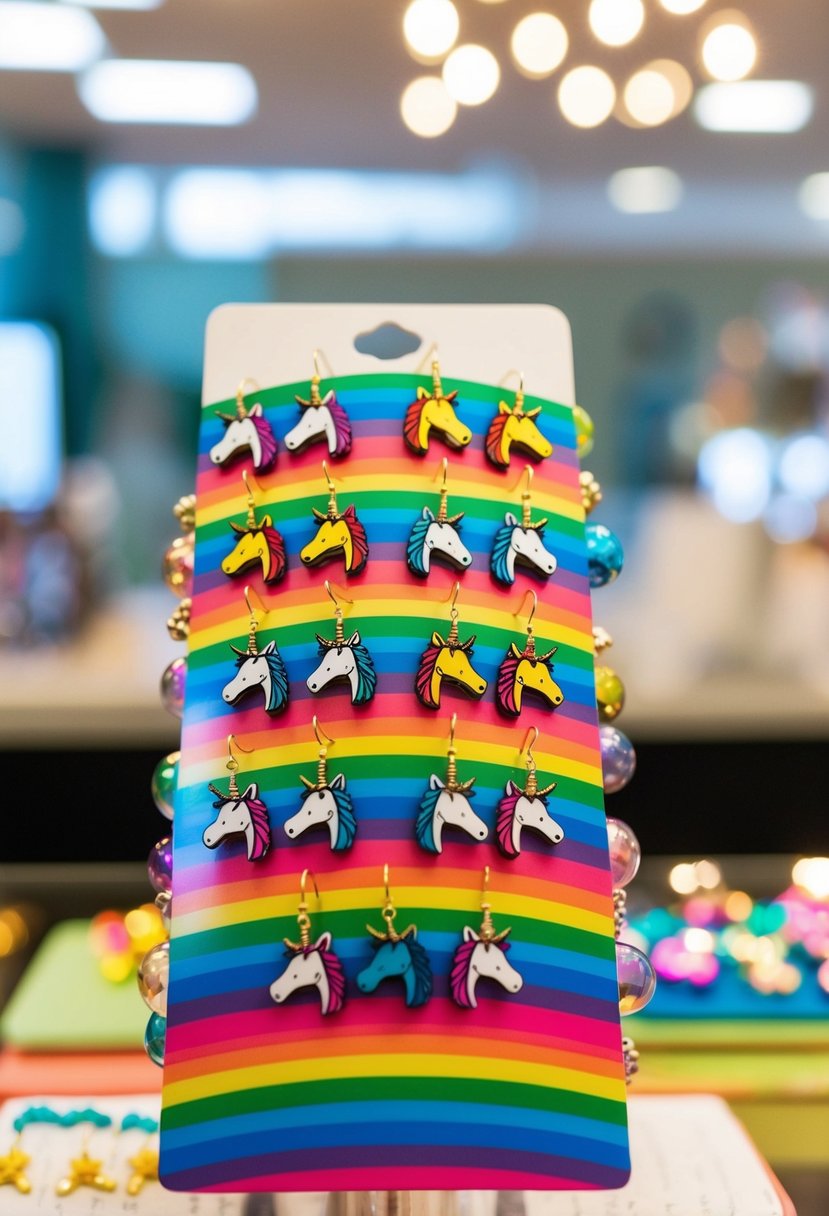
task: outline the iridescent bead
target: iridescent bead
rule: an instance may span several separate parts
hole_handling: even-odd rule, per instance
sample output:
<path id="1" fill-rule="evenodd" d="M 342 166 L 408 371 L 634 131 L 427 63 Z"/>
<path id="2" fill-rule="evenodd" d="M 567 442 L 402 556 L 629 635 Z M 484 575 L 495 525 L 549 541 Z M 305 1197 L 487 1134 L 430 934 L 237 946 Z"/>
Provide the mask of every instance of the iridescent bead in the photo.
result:
<path id="1" fill-rule="evenodd" d="M 162 924 L 165 931 L 169 936 L 170 930 L 172 907 L 172 898 L 170 892 L 162 891 L 157 894 L 154 902 L 161 915 Z"/>
<path id="2" fill-rule="evenodd" d="M 180 597 L 192 596 L 193 581 L 194 546 L 193 532 L 175 538 L 165 552 L 162 564 L 163 577 L 168 588 Z"/>
<path id="3" fill-rule="evenodd" d="M 613 581 L 622 570 L 624 559 L 623 549 L 618 537 L 605 525 L 596 523 L 587 523 L 585 530 L 587 550 L 589 583 L 591 587 L 598 588 L 606 585 Z"/>
<path id="4" fill-rule="evenodd" d="M 169 981 L 169 941 L 164 941 L 151 948 L 144 956 L 139 966 L 137 975 L 139 990 L 143 999 L 151 1011 L 166 1018 L 167 1010 L 167 996 Z"/>
<path id="5" fill-rule="evenodd" d="M 183 715 L 187 669 L 187 659 L 182 656 L 178 656 L 170 662 L 162 675 L 160 685 L 161 698 L 164 708 L 175 717 L 181 719 Z"/>
<path id="6" fill-rule="evenodd" d="M 604 792 L 608 794 L 617 792 L 626 786 L 634 774 L 636 765 L 636 754 L 632 744 L 625 734 L 613 725 L 604 725 L 599 728 Z"/>
<path id="7" fill-rule="evenodd" d="M 144 1040 L 145 1049 L 151 1061 L 160 1067 L 163 1066 L 166 1036 L 166 1018 L 158 1013 L 152 1013 L 147 1023 Z"/>
<path id="8" fill-rule="evenodd" d="M 635 947 L 625 942 L 616 942 L 616 957 L 619 993 L 619 1008 L 622 1015 L 638 1012 L 645 1008 L 654 994 L 656 983 L 656 975 L 648 957 Z"/>
<path id="9" fill-rule="evenodd" d="M 625 688 L 619 676 L 610 667 L 602 666 L 597 666 L 595 670 L 596 697 L 600 721 L 609 722 L 616 718 L 623 709 L 625 698 Z"/>
<path id="10" fill-rule="evenodd" d="M 580 459 L 589 455 L 593 449 L 594 439 L 594 423 L 588 412 L 578 405 L 574 405 L 572 411 L 576 434 L 577 446 L 577 453 Z"/>
<path id="11" fill-rule="evenodd" d="M 174 797 L 178 775 L 178 766 L 180 758 L 180 752 L 175 750 L 160 760 L 156 766 L 151 781 L 151 791 L 154 803 L 162 815 L 169 820 L 173 820 L 174 812 Z"/>
<path id="12" fill-rule="evenodd" d="M 610 862 L 613 887 L 624 888 L 633 880 L 638 871 L 641 858 L 641 851 L 638 839 L 628 824 L 619 819 L 608 817 L 607 822 Z"/>
<path id="13" fill-rule="evenodd" d="M 147 865 L 149 880 L 155 892 L 171 892 L 172 882 L 172 844 L 170 836 L 161 839 L 153 846 L 148 857 Z"/>

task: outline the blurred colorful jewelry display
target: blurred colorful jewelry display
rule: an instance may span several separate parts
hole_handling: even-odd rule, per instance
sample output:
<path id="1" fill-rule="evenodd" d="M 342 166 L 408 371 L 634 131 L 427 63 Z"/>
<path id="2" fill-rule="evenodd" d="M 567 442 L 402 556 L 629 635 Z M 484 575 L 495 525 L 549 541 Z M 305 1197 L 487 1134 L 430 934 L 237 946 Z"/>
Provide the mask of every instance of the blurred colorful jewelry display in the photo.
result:
<path id="1" fill-rule="evenodd" d="M 126 1183 L 126 1193 L 134 1197 L 140 1193 L 147 1182 L 158 1180 L 159 1160 L 158 1148 L 151 1147 L 151 1139 L 158 1131 L 160 1123 L 156 1119 L 131 1113 L 123 1117 L 120 1129 L 122 1134 L 137 1130 L 143 1133 L 145 1141 L 126 1162 L 132 1171 Z"/>
<path id="2" fill-rule="evenodd" d="M 623 1016 L 641 1011 L 653 997 L 657 976 L 648 957 L 636 946 L 622 939 L 626 929 L 626 888 L 638 872 L 641 856 L 639 843 L 631 827 L 621 820 L 608 816 L 607 824 L 613 896 L 620 1012 Z M 595 681 L 604 791 L 607 796 L 627 786 L 635 771 L 636 757 L 632 743 L 613 723 L 623 708 L 625 695 L 622 681 L 610 667 L 596 664 Z M 605 586 L 617 577 L 623 566 L 623 550 L 618 538 L 606 526 L 587 522 L 586 527 L 589 580 L 592 588 Z M 600 485 L 588 470 L 580 472 L 580 487 L 585 514 L 589 515 L 602 498 Z M 574 411 L 580 455 L 587 456 L 592 449 L 593 424 L 586 412 L 578 407 Z M 630 1083 L 638 1068 L 639 1055 L 632 1038 L 624 1037 L 622 1041 L 626 1082 Z M 596 625 L 593 631 L 596 658 L 613 643 L 606 629 Z"/>
<path id="3" fill-rule="evenodd" d="M 157 1066 L 163 1066 L 166 1031 L 167 990 L 169 981 L 169 936 L 172 895 L 172 838 L 168 833 L 153 846 L 148 859 L 148 878 L 155 893 L 155 903 L 162 917 L 165 939 L 154 943 L 142 958 L 137 971 L 139 992 L 151 1012 L 145 1031 L 144 1047 L 149 1057 Z M 166 586 L 189 604 L 192 597 L 196 499 L 192 494 L 180 498 L 172 510 L 182 529 L 182 536 L 173 541 L 164 557 L 163 570 Z M 151 781 L 151 795 L 157 809 L 166 820 L 173 822 L 180 752 L 176 750 L 161 758 L 154 769 Z M 165 670 L 161 679 L 161 699 L 165 709 L 178 719 L 182 718 L 188 659 L 179 655 Z M 189 634 L 189 610 L 181 631 L 170 634 L 177 640 L 186 641 Z"/>

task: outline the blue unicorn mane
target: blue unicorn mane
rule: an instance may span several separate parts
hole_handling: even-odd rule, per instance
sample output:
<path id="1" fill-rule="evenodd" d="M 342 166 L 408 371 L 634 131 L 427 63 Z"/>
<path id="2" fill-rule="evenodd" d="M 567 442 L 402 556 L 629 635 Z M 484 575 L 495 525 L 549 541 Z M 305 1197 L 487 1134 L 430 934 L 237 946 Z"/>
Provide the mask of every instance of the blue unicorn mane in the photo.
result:
<path id="1" fill-rule="evenodd" d="M 514 581 L 514 577 L 510 575 L 507 563 L 507 556 L 510 549 L 512 536 L 514 529 L 517 525 L 512 525 L 504 523 L 496 532 L 491 553 L 490 564 L 491 571 L 496 580 L 506 585 L 511 585 Z"/>
<path id="2" fill-rule="evenodd" d="M 434 813 L 437 801 L 442 791 L 441 787 L 434 789 L 429 788 L 424 795 L 420 804 L 420 808 L 415 825 L 415 832 L 418 843 L 425 849 L 437 855 L 439 851 L 436 845 L 433 827 Z"/>
<path id="3" fill-rule="evenodd" d="M 410 955 L 415 979 L 415 993 L 409 1004 L 411 1008 L 424 1004 L 432 994 L 433 980 L 431 967 L 427 952 L 413 934 L 404 939 Z"/>
<path id="4" fill-rule="evenodd" d="M 407 563 L 414 574 L 423 575 L 427 574 L 423 560 L 423 551 L 426 535 L 433 520 L 421 514 L 416 520 L 412 528 L 407 544 Z"/>
<path id="5" fill-rule="evenodd" d="M 371 700 L 375 692 L 377 681 L 377 675 L 369 651 L 361 642 L 350 647 L 357 663 L 357 673 L 358 677 L 357 688 L 354 698 L 354 704 L 363 704 Z"/>
<path id="6" fill-rule="evenodd" d="M 289 694 L 289 686 L 286 668 L 280 652 L 276 649 L 268 654 L 264 655 L 271 674 L 271 686 L 270 697 L 265 707 L 268 711 L 280 708 L 287 703 Z"/>

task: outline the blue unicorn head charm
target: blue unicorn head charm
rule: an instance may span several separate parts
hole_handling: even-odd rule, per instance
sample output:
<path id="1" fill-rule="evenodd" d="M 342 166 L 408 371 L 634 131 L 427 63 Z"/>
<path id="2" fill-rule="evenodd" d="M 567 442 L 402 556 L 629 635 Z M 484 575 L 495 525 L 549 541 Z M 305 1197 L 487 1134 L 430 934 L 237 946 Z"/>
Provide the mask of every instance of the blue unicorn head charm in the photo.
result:
<path id="1" fill-rule="evenodd" d="M 373 993 L 382 981 L 389 979 L 402 979 L 404 986 L 406 1006 L 412 1008 L 424 1005 L 432 994 L 433 980 L 431 967 L 427 952 L 417 940 L 416 926 L 412 923 L 400 934 L 393 928 L 396 911 L 389 892 L 388 879 L 388 864 L 383 869 L 386 895 L 382 913 L 386 926 L 384 933 L 367 924 L 366 928 L 373 940 L 374 955 L 372 960 L 357 976 L 357 985 L 362 993 Z"/>
<path id="2" fill-rule="evenodd" d="M 273 640 L 267 643 L 263 650 L 259 650 L 257 639 L 257 617 L 250 605 L 249 595 L 250 587 L 245 587 L 245 597 L 250 613 L 247 647 L 244 651 L 231 643 L 231 649 L 236 655 L 236 675 L 222 688 L 222 697 L 225 703 L 233 705 L 258 689 L 264 697 L 264 707 L 267 713 L 278 713 L 286 708 L 289 697 L 289 682 L 284 662 Z"/>
<path id="3" fill-rule="evenodd" d="M 336 852 L 347 851 L 353 844 L 357 829 L 357 823 L 351 798 L 346 789 L 346 779 L 341 772 L 329 780 L 327 774 L 327 747 L 321 736 L 317 718 L 314 714 L 313 725 L 319 745 L 316 782 L 312 782 L 303 775 L 299 778 L 305 787 L 300 810 L 285 822 L 284 829 L 289 839 L 295 839 L 309 830 L 323 828 L 328 829 L 331 849 Z M 333 744 L 334 740 L 326 735 L 327 744 Z"/>
<path id="4" fill-rule="evenodd" d="M 343 612 L 331 588 L 330 582 L 325 580 L 326 591 L 335 605 L 335 635 L 332 640 L 315 633 L 319 648 L 318 655 L 320 662 L 305 682 L 310 693 L 317 694 L 331 684 L 348 682 L 352 705 L 364 705 L 373 698 L 376 689 L 377 675 L 370 653 L 362 641 L 360 633 L 356 629 L 346 640 L 343 623 Z"/>
<path id="5" fill-rule="evenodd" d="M 447 509 L 447 472 L 448 460 L 443 458 L 443 481 L 440 491 L 440 501 L 437 517 L 428 506 L 424 507 L 412 527 L 407 544 L 407 565 L 412 574 L 420 578 L 428 578 L 432 561 L 438 561 L 458 571 L 465 571 L 472 563 L 472 555 L 460 539 L 460 522 L 463 518 L 463 512 L 450 516 Z"/>

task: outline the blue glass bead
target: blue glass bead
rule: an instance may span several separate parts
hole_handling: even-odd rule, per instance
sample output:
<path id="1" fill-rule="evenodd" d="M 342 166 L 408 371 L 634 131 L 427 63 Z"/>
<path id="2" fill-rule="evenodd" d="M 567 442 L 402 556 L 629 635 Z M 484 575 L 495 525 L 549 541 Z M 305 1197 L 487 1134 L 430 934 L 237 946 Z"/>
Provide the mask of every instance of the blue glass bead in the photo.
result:
<path id="1" fill-rule="evenodd" d="M 174 798 L 178 777 L 178 768 L 180 756 L 180 751 L 174 751 L 161 759 L 156 766 L 151 780 L 151 793 L 157 809 L 169 820 L 173 820 L 174 810 Z"/>
<path id="2" fill-rule="evenodd" d="M 585 530 L 587 549 L 589 582 L 591 587 L 596 588 L 604 586 L 613 581 L 623 569 L 624 555 L 621 543 L 616 535 L 603 524 L 588 523 Z"/>
<path id="3" fill-rule="evenodd" d="M 144 1044 L 148 1056 L 157 1066 L 162 1067 L 164 1062 L 164 1058 L 166 1035 L 166 1018 L 157 1013 L 153 1013 L 150 1017 L 146 1027 Z"/>
<path id="4" fill-rule="evenodd" d="M 634 774 L 636 765 L 636 755 L 633 745 L 627 736 L 615 726 L 607 724 L 599 728 L 604 792 L 608 795 L 617 792 L 626 786 Z"/>

